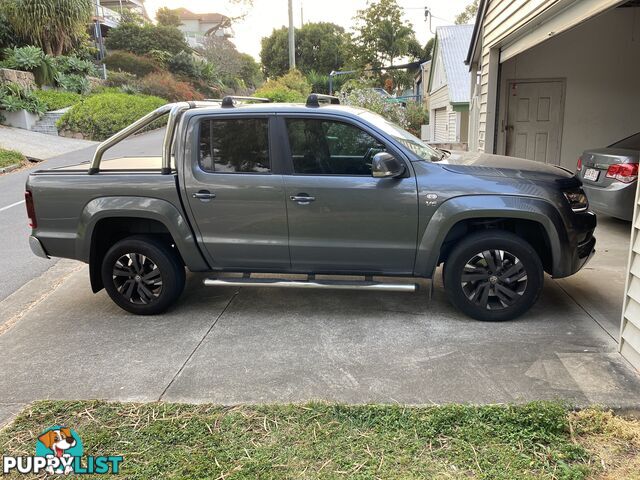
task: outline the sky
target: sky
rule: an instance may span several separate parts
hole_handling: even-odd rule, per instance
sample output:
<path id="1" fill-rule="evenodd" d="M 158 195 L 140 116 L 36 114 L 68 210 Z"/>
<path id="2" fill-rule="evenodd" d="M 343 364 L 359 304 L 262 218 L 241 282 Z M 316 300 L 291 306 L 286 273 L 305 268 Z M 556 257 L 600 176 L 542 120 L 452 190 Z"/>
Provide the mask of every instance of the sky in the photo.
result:
<path id="1" fill-rule="evenodd" d="M 250 54 L 259 61 L 260 43 L 261 38 L 270 35 L 272 30 L 288 24 L 288 0 L 253 0 L 253 6 L 249 7 L 229 1 L 221 0 L 146 0 L 145 4 L 150 17 L 155 18 L 156 9 L 165 6 L 171 8 L 184 7 L 194 12 L 201 13 L 217 12 L 230 16 L 237 16 L 246 12 L 246 17 L 233 25 L 234 37 L 232 39 L 239 51 Z M 399 5 L 404 8 L 406 20 L 412 23 L 418 39 L 423 45 L 432 35 L 428 22 L 424 22 L 424 7 L 430 7 L 433 17 L 431 28 L 435 33 L 436 26 L 452 24 L 456 15 L 462 11 L 471 0 L 398 0 Z M 367 6 L 368 0 L 293 0 L 294 21 L 297 28 L 301 23 L 301 8 L 305 23 L 324 21 L 336 23 L 349 30 L 353 23 L 353 18 L 357 11 Z"/>

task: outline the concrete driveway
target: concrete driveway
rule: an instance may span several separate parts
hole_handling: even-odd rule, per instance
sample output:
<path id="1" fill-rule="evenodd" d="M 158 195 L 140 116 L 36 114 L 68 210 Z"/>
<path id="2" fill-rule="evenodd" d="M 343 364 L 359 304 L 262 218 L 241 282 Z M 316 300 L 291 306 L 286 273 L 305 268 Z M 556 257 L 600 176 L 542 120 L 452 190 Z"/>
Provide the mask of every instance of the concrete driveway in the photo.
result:
<path id="1" fill-rule="evenodd" d="M 617 353 L 615 325 L 619 322 L 629 225 L 603 218 L 598 228 L 599 254 L 584 272 L 568 280 L 555 281 L 547 278 L 542 300 L 521 320 L 503 323 L 482 323 L 463 317 L 447 303 L 439 278 L 431 301 L 425 294 L 260 289 L 203 288 L 203 275 L 190 275 L 186 291 L 178 305 L 168 313 L 157 317 L 136 317 L 120 311 L 103 292 L 95 296 L 90 292 L 87 267 L 65 260 L 0 303 L 6 325 L 0 332 L 0 418 L 9 416 L 24 404 L 37 399 L 91 399 L 232 403 L 247 402 L 297 402 L 317 399 L 348 402 L 397 402 L 415 404 L 454 402 L 490 403 L 528 401 L 538 399 L 564 399 L 579 404 L 602 403 L 613 407 L 636 408 L 640 397 L 640 377 Z"/>

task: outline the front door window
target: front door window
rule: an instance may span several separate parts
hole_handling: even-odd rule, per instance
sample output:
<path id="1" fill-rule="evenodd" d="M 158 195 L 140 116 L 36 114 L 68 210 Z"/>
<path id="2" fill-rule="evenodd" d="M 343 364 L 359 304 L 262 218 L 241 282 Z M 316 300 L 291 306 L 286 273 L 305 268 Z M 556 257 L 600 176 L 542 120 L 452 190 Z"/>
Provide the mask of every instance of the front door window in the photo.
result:
<path id="1" fill-rule="evenodd" d="M 362 129 L 346 123 L 319 119 L 289 119 L 286 121 L 295 174 L 323 175 L 371 176 L 372 157 L 385 149 L 381 143 Z"/>

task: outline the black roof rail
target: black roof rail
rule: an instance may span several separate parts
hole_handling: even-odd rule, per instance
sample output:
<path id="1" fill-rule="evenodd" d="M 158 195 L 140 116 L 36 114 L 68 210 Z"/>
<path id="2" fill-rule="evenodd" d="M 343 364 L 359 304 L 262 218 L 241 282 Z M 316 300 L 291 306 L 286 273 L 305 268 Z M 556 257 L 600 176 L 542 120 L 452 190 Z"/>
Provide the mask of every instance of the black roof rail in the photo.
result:
<path id="1" fill-rule="evenodd" d="M 311 93 L 308 97 L 306 101 L 306 107 L 320 107 L 320 103 L 333 104 L 340 104 L 340 101 L 338 97 L 323 94 Z"/>
<path id="2" fill-rule="evenodd" d="M 250 101 L 262 103 L 270 103 L 271 101 L 270 99 L 257 97 L 241 96 L 225 96 L 222 100 L 221 106 L 224 108 L 228 108 L 235 107 L 235 102 L 239 100 L 246 101 Z"/>

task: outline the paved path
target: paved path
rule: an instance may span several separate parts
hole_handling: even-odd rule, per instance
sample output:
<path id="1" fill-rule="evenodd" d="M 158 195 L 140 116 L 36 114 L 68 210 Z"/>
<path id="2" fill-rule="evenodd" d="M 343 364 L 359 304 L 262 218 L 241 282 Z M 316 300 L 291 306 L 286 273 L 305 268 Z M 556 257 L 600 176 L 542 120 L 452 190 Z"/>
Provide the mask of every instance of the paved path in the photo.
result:
<path id="1" fill-rule="evenodd" d="M 48 260 L 39 258 L 32 254 L 28 245 L 28 236 L 30 232 L 24 206 L 24 186 L 30 171 L 69 165 L 90 160 L 98 144 L 89 141 L 89 146 L 47 160 L 34 165 L 31 168 L 0 175 L 0 279 L 0 301 L 31 279 L 40 275 L 55 263 L 56 259 Z M 159 130 L 134 137 L 116 146 L 106 154 L 105 158 L 126 155 L 160 155 L 163 131 Z M 7 130 L 15 131 L 20 129 L 8 129 L 3 126 L 0 130 L 0 145 L 3 141 L 1 136 Z M 50 136 L 31 133 L 45 138 Z M 10 148 L 11 144 L 4 144 Z"/>
<path id="2" fill-rule="evenodd" d="M 33 158 L 38 160 L 42 160 L 65 154 L 97 145 L 97 142 L 60 137 L 53 136 L 22 129 L 0 126 L 0 147 L 19 151 L 28 157 Z"/>

